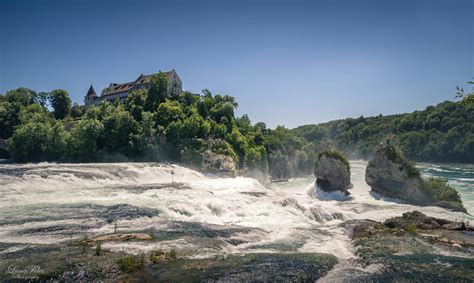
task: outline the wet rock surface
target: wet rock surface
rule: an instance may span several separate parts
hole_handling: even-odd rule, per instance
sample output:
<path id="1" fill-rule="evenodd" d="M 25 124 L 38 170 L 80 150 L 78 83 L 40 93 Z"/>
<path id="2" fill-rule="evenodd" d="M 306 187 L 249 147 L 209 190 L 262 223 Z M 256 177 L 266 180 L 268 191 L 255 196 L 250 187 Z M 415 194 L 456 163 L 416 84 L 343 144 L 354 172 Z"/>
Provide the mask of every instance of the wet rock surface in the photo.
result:
<path id="1" fill-rule="evenodd" d="M 98 218 L 103 219 L 109 223 L 110 223 L 116 220 L 128 220 L 141 217 L 149 217 L 158 216 L 160 212 L 157 210 L 143 207 L 139 207 L 126 204 L 117 204 L 119 205 L 114 205 L 106 208 L 98 214 Z"/>
<path id="2" fill-rule="evenodd" d="M 294 254 L 262 254 L 232 255 L 225 258 L 219 258 L 195 260 L 182 260 L 166 262 L 165 264 L 152 266 L 147 270 L 145 276 L 151 278 L 159 278 L 164 281 L 171 282 L 249 282 L 249 280 L 253 282 L 313 282 L 327 274 L 327 273 L 337 262 L 336 257 L 325 254 L 311 254 L 298 253 Z"/>
<path id="3" fill-rule="evenodd" d="M 215 257 L 196 259 L 182 258 L 180 251 L 177 256 L 163 256 L 157 262 L 148 254 L 131 255 L 119 252 L 110 252 L 103 248 L 98 256 L 96 241 L 106 241 L 131 240 L 121 237 L 125 234 L 100 236 L 87 242 L 81 241 L 74 242 L 67 245 L 51 245 L 25 248 L 19 251 L 0 255 L 0 282 L 13 282 L 18 281 L 14 274 L 8 271 L 13 265 L 17 270 L 26 270 L 31 267 L 36 267 L 35 271 L 23 273 L 23 279 L 45 281 L 51 280 L 68 281 L 95 281 L 170 282 L 239 282 L 251 280 L 257 282 L 312 282 L 326 275 L 337 263 L 337 259 L 333 255 L 312 253 L 272 254 L 265 253 L 222 255 Z"/>
<path id="4" fill-rule="evenodd" d="M 349 220 L 340 225 L 349 231 L 362 265 L 379 264 L 384 267 L 376 273 L 364 275 L 361 280 L 375 281 L 412 280 L 419 282 L 431 282 L 436 281 L 451 282 L 455 281 L 472 282 L 474 278 L 474 231 L 465 225 L 459 225 L 459 223 L 427 216 L 419 212 L 415 211 L 406 213 L 399 217 L 388 219 L 384 223 L 368 220 Z M 451 230 L 455 228 L 465 230 Z"/>
<path id="5" fill-rule="evenodd" d="M 72 205 L 35 206 L 31 206 L 29 211 L 20 210 L 16 211 L 13 209 L 10 210 L 10 216 L 5 217 L 0 221 L 0 225 L 19 224 L 30 222 L 55 221 L 66 220 L 72 220 L 96 218 L 100 220 L 97 224 L 100 225 L 104 221 L 108 223 L 118 220 L 128 220 L 143 217 L 152 217 L 160 215 L 160 211 L 153 209 L 126 204 L 120 204 L 108 206 L 92 204 L 70 204 Z M 79 226 L 76 228 L 85 228 Z"/>

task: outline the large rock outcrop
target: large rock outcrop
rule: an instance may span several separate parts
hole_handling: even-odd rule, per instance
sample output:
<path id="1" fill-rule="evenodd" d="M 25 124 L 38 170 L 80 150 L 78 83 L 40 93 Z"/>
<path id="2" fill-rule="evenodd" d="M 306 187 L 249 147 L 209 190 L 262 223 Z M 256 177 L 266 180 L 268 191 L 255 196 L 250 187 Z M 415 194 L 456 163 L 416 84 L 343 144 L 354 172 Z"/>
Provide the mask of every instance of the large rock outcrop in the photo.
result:
<path id="1" fill-rule="evenodd" d="M 348 190 L 351 186 L 350 179 L 350 167 L 348 162 L 346 158 L 339 152 L 335 150 L 328 150 L 319 154 L 317 160 L 315 164 L 314 173 L 315 177 L 317 178 L 316 183 L 322 190 L 331 192 L 332 191 L 340 191 L 349 194 Z"/>
<path id="2" fill-rule="evenodd" d="M 457 192 L 442 180 L 436 179 L 425 180 L 420 176 L 420 172 L 412 163 L 405 159 L 399 150 L 391 145 L 387 145 L 380 148 L 376 153 L 373 159 L 369 163 L 366 169 L 365 179 L 371 190 L 383 196 L 401 199 L 408 203 L 418 205 L 433 205 L 442 207 L 457 211 L 467 212 L 464 208 Z M 443 199 L 445 195 L 450 195 L 450 199 Z"/>
<path id="3" fill-rule="evenodd" d="M 230 156 L 223 154 L 214 153 L 210 150 L 205 150 L 202 155 L 202 166 L 204 170 L 222 175 L 235 176 L 237 172 L 237 165 L 234 159 Z"/>

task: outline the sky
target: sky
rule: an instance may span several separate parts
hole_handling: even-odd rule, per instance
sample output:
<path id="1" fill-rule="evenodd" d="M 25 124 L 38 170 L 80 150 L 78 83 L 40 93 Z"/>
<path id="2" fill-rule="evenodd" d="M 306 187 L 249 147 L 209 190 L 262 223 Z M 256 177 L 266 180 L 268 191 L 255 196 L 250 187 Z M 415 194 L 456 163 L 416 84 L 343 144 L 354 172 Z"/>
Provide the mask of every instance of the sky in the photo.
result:
<path id="1" fill-rule="evenodd" d="M 423 109 L 427 106 L 454 99 L 456 86 L 462 86 L 474 76 L 474 23 L 473 0 L 345 0 L 309 1 L 299 0 L 273 1 L 267 0 L 239 1 L 233 0 L 115 1 L 107 0 L 85 1 L 63 0 L 0 0 L 0 93 L 19 87 L 27 87 L 37 91 L 48 91 L 59 88 L 67 90 L 73 101 L 82 104 L 84 96 L 92 83 L 98 93 L 112 82 L 129 82 L 140 75 L 176 69 L 182 80 L 184 89 L 197 93 L 206 88 L 212 92 L 235 96 L 239 104 L 237 115 L 248 114 L 253 122 L 263 121 L 270 127 L 281 125 L 292 127 L 343 118 L 409 112 Z"/>

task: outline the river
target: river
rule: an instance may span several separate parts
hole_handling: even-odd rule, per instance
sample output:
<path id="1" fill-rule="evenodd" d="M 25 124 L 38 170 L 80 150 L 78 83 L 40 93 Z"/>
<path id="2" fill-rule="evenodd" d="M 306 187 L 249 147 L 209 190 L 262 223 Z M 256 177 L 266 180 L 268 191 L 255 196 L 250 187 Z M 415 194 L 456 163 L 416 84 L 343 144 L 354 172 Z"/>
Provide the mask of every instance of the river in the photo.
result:
<path id="1" fill-rule="evenodd" d="M 72 164 L 41 163 L 37 164 L 0 164 L 0 254 L 6 254 L 36 245 L 53 244 L 117 231 L 164 231 L 162 241 L 142 242 L 105 242 L 102 248 L 112 251 L 123 251 L 134 254 L 164 248 L 174 247 L 182 256 L 193 258 L 204 258 L 223 254 L 267 252 L 312 252 L 333 254 L 342 262 L 347 262 L 356 257 L 347 231 L 338 224 L 348 219 L 369 219 L 382 221 L 407 211 L 418 210 L 428 215 L 441 218 L 474 222 L 473 216 L 450 211 L 437 207 L 420 207 L 401 203 L 397 200 L 383 198 L 371 192 L 364 180 L 366 161 L 351 161 L 351 180 L 353 184 L 350 197 L 335 193 L 325 193 L 314 187 L 314 177 L 295 178 L 285 183 L 276 183 L 267 189 L 254 179 L 240 177 L 234 178 L 221 178 L 203 174 L 180 166 L 149 163 Z M 423 175 L 444 177 L 458 190 L 469 213 L 474 215 L 474 165 L 451 165 L 419 164 Z M 174 237 L 179 229 L 183 236 Z M 167 231 L 175 231 L 172 237 Z"/>

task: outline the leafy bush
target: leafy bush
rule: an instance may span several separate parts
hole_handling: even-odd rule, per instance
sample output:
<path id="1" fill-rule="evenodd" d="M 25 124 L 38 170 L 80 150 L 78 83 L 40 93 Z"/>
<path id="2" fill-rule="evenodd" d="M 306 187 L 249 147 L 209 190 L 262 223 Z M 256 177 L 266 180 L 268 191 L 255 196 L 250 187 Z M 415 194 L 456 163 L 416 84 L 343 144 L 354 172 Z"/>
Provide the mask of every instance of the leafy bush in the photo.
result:
<path id="1" fill-rule="evenodd" d="M 167 256 L 172 259 L 176 259 L 177 255 L 176 251 L 173 249 L 167 253 Z"/>
<path id="2" fill-rule="evenodd" d="M 164 259 L 165 255 L 165 253 L 161 250 L 156 250 L 158 251 L 153 251 L 149 254 L 149 258 L 151 262 L 156 264 L 157 263 L 161 260 L 159 259 Z"/>
<path id="3" fill-rule="evenodd" d="M 120 270 L 127 273 L 131 273 L 142 269 L 145 265 L 144 255 L 142 254 L 137 256 L 133 255 L 128 256 L 118 259 L 116 262 Z"/>
<path id="4" fill-rule="evenodd" d="M 405 230 L 410 234 L 415 235 L 417 230 L 416 224 L 411 224 L 407 226 Z"/>
<path id="5" fill-rule="evenodd" d="M 430 193 L 436 200 L 443 201 L 462 203 L 462 201 L 458 192 L 458 191 L 449 185 L 447 180 L 439 178 L 429 178 L 423 180 L 423 185 L 424 189 Z"/>
<path id="6" fill-rule="evenodd" d="M 161 250 L 152 251 L 149 255 L 149 258 L 151 262 L 156 264 L 157 263 L 164 260 L 171 259 L 176 259 L 177 255 L 177 252 L 173 249 L 168 252 L 165 252 Z"/>

